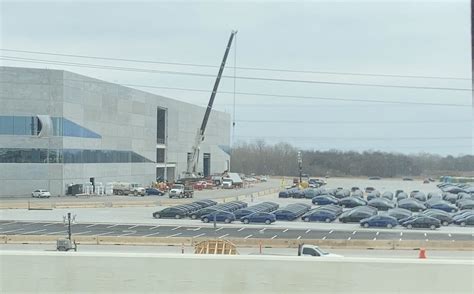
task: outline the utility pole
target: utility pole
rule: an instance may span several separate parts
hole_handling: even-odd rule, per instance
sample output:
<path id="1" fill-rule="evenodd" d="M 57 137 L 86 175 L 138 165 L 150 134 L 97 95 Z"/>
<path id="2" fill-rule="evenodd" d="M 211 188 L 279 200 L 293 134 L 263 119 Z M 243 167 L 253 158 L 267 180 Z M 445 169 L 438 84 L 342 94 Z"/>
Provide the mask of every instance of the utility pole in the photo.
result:
<path id="1" fill-rule="evenodd" d="M 302 156 L 301 151 L 298 151 L 298 155 L 297 159 L 298 157 L 299 173 L 299 181 L 301 185 L 302 182 Z"/>

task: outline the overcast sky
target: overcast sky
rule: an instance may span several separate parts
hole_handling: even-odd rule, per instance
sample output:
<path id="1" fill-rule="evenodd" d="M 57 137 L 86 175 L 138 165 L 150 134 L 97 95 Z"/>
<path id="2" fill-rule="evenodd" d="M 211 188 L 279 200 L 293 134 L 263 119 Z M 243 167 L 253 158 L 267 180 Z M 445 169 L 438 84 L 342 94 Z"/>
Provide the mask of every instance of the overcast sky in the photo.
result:
<path id="1" fill-rule="evenodd" d="M 251 141 L 261 137 L 269 143 L 284 141 L 305 149 L 380 150 L 406 153 L 473 154 L 473 116 L 471 83 L 470 1 L 350 1 L 276 2 L 264 1 L 242 2 L 175 2 L 75 2 L 71 1 L 45 2 L 34 1 L 17 3 L 3 1 L 1 5 L 1 48 L 117 58 L 212 65 L 219 65 L 231 30 L 237 28 L 236 53 L 236 67 L 250 67 L 328 72 L 386 74 L 409 76 L 452 77 L 460 79 L 343 75 L 315 73 L 262 71 L 236 69 L 237 76 L 316 81 L 465 89 L 461 90 L 421 89 L 236 79 L 236 92 L 259 93 L 286 96 L 279 97 L 236 94 L 234 141 Z M 64 57 L 0 51 L 0 55 L 39 59 L 147 69 L 210 74 L 210 77 L 150 73 L 1 60 L 2 65 L 63 69 L 116 83 L 205 90 L 203 92 L 137 87 L 142 90 L 200 105 L 207 104 L 217 71 L 215 67 L 196 67 Z M 215 108 L 233 114 L 233 94 L 222 93 L 216 96 Z M 220 90 L 233 93 L 234 78 L 223 78 Z M 232 50 L 224 74 L 233 77 L 234 54 Z M 369 103 L 359 100 L 396 101 L 403 104 Z M 422 105 L 413 103 L 452 104 L 446 105 Z M 333 99 L 353 99 L 359 101 L 342 101 Z"/>

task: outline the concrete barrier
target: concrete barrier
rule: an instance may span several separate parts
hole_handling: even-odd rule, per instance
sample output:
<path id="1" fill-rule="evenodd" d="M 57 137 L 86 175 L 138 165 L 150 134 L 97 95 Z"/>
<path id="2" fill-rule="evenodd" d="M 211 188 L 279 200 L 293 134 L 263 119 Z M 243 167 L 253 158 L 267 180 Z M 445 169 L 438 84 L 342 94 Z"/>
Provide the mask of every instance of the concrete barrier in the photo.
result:
<path id="1" fill-rule="evenodd" d="M 307 257 L 196 255 L 120 253 L 53 252 L 3 251 L 0 255 L 0 260 L 3 270 L 0 279 L 0 292 L 5 293 L 19 292 L 66 293 L 76 292 L 139 293 L 235 293 L 424 293 L 473 293 L 472 274 L 474 267 L 473 261 L 361 258 L 315 258 Z"/>
<path id="2" fill-rule="evenodd" d="M 396 250 L 412 250 L 421 248 L 425 248 L 429 250 L 443 250 L 474 251 L 474 242 L 470 241 L 439 241 L 427 242 L 423 240 L 408 240 L 404 241 L 392 240 L 324 240 L 319 239 L 309 240 L 281 239 L 256 239 L 258 238 L 246 239 L 241 238 L 237 239 L 227 239 L 238 247 L 258 247 L 261 242 L 264 247 L 285 248 L 297 248 L 299 244 L 303 243 L 316 245 L 332 249 L 373 249 Z M 179 245 L 183 244 L 191 246 L 200 241 L 210 239 L 207 237 L 194 238 L 182 237 L 175 237 L 171 238 L 161 237 L 121 236 L 96 236 L 74 235 L 71 237 L 79 244 L 116 245 Z M 0 243 L 43 244 L 48 244 L 55 243 L 60 236 L 46 235 L 0 235 Z"/>

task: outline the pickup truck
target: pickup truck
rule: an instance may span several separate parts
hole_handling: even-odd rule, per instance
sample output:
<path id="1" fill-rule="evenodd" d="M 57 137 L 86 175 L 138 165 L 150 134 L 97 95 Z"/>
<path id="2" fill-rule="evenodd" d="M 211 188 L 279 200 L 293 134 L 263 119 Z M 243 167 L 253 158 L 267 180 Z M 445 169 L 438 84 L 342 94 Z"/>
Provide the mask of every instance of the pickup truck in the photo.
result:
<path id="1" fill-rule="evenodd" d="M 313 245 L 300 244 L 298 248 L 298 256 L 304 256 L 323 257 L 343 257 L 342 255 L 334 254 L 326 252 L 317 246 Z"/>

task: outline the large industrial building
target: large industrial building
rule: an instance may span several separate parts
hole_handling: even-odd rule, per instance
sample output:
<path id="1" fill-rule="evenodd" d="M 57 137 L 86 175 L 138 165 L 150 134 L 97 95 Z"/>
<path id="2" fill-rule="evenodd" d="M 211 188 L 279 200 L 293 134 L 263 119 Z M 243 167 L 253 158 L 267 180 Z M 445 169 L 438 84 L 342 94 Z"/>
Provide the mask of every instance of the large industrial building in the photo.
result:
<path id="1" fill-rule="evenodd" d="M 173 182 L 186 169 L 188 157 L 204 114 L 205 108 L 119 85 L 61 70 L 8 67 L 0 67 L 0 196 L 26 196 L 36 189 L 47 189 L 54 195 L 64 195 L 70 185 L 89 183 L 92 179 L 95 183 L 126 182 L 139 183 L 146 187 L 160 177 Z M 198 170 L 205 175 L 224 172 L 229 167 L 230 115 L 222 112 L 212 111 L 206 131 L 205 141 L 201 145 Z"/>

